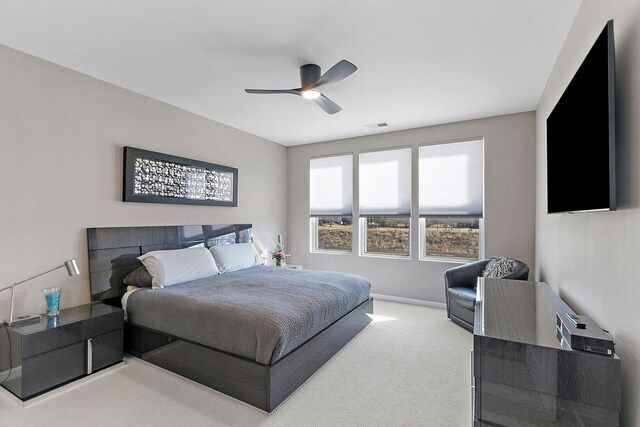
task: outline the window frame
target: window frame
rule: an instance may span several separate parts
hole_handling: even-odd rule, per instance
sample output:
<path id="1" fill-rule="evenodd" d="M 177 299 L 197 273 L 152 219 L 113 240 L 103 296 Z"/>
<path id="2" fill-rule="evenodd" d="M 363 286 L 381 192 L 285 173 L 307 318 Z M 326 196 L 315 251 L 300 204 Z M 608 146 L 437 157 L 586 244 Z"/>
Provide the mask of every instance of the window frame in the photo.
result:
<path id="1" fill-rule="evenodd" d="M 412 231 L 414 228 L 412 223 L 414 218 L 413 212 L 414 160 L 414 153 L 415 149 L 413 145 L 403 145 L 401 146 L 362 150 L 357 153 L 357 173 L 353 175 L 358 177 L 357 184 L 357 193 L 354 192 L 354 201 L 356 194 L 358 195 L 358 245 L 358 256 L 364 257 L 409 260 L 413 259 L 414 240 Z M 360 156 L 364 154 L 388 151 L 410 149 L 410 154 L 409 169 L 410 173 L 409 188 L 409 209 L 410 211 L 408 216 L 396 216 L 399 218 L 407 218 L 409 223 L 409 250 L 408 255 L 399 255 L 391 253 L 377 252 L 366 253 L 367 226 L 366 222 L 368 218 L 376 217 L 393 218 L 393 215 L 362 216 L 360 213 Z"/>
<path id="2" fill-rule="evenodd" d="M 483 211 L 482 215 L 479 219 L 479 251 L 477 260 L 484 259 L 485 255 L 485 220 L 486 216 L 484 211 L 486 206 L 485 200 L 486 188 L 485 173 L 486 169 L 485 164 L 485 153 L 486 141 L 484 136 L 473 137 L 423 143 L 418 145 L 418 154 L 417 158 L 418 166 L 417 176 L 418 212 L 418 226 L 419 231 L 418 242 L 419 246 L 418 251 L 418 261 L 457 263 L 462 264 L 474 261 L 476 259 L 441 256 L 429 256 L 425 255 L 424 250 L 426 243 L 426 219 L 430 216 L 422 216 L 420 213 L 420 154 L 420 147 L 427 146 L 442 145 L 469 142 L 478 141 L 482 141 L 482 201 Z"/>
<path id="3" fill-rule="evenodd" d="M 344 255 L 352 255 L 354 252 L 354 241 L 353 237 L 355 231 L 353 222 L 356 217 L 353 204 L 355 200 L 355 192 L 354 194 L 356 179 L 356 159 L 357 153 L 350 151 L 337 153 L 328 154 L 309 157 L 309 170 L 311 170 L 311 161 L 314 159 L 319 159 L 344 156 L 351 156 L 351 207 L 352 205 L 351 215 L 324 215 L 326 216 L 311 215 L 311 207 L 309 203 L 309 217 L 310 221 L 309 226 L 309 242 L 310 246 L 309 249 L 310 253 L 315 254 Z M 323 218 L 326 217 L 351 217 L 352 221 L 351 228 L 351 235 L 352 237 L 350 250 L 334 250 L 318 249 L 318 218 Z M 309 179 L 309 188 L 310 186 L 310 177 Z M 308 197 L 311 197 L 310 192 Z"/>

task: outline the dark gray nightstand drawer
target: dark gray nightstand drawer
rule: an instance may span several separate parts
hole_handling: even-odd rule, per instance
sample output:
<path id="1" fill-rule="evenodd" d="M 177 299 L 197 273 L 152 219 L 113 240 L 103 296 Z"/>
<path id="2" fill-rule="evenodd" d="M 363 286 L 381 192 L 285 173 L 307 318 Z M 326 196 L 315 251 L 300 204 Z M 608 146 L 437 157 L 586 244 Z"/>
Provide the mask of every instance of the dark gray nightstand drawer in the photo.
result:
<path id="1" fill-rule="evenodd" d="M 39 355 L 24 359 L 22 367 L 22 390 L 20 394 L 23 399 L 29 398 L 34 394 L 41 392 L 84 375 L 85 371 L 85 341 L 77 343 Z"/>

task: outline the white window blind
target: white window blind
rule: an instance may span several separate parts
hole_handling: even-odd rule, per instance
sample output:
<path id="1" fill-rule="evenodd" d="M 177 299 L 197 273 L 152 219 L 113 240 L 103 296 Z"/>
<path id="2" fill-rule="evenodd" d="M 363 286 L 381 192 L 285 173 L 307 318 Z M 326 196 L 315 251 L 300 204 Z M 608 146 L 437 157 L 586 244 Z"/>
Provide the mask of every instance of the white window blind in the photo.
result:
<path id="1" fill-rule="evenodd" d="M 362 153 L 359 157 L 359 190 L 360 216 L 366 217 L 379 216 L 410 216 L 411 212 L 411 147 L 399 149 Z"/>
<path id="2" fill-rule="evenodd" d="M 478 140 L 461 142 L 427 145 L 419 147 L 419 204 L 420 216 L 450 216 L 483 217 L 483 140 Z"/>
<path id="3" fill-rule="evenodd" d="M 353 154 L 327 157 L 315 158 L 310 159 L 310 212 L 311 216 L 352 216 L 353 184 Z"/>

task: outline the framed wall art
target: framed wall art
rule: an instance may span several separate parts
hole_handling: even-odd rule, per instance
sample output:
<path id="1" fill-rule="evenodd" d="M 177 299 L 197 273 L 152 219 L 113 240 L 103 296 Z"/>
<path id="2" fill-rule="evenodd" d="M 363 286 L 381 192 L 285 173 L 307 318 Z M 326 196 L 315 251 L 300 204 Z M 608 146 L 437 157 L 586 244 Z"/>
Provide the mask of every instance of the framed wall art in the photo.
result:
<path id="1" fill-rule="evenodd" d="M 124 147 L 124 158 L 123 201 L 132 202 L 207 205 L 236 207 L 238 190 L 238 169 L 220 165 L 161 153 L 130 147 Z"/>

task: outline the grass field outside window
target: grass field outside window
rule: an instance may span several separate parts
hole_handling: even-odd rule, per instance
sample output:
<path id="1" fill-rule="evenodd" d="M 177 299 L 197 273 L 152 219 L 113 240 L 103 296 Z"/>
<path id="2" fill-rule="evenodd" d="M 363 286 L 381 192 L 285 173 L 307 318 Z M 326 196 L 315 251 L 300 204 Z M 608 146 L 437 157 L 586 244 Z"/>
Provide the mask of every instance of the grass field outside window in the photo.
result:
<path id="1" fill-rule="evenodd" d="M 421 218 L 422 224 L 421 229 L 425 231 L 422 236 L 422 257 L 427 258 L 442 258 L 472 260 L 479 259 L 480 253 L 480 219 L 476 218 L 444 218 L 428 217 L 426 218 Z"/>
<path id="2" fill-rule="evenodd" d="M 317 217 L 312 219 L 313 223 L 312 225 L 313 233 L 312 239 L 313 241 L 313 250 L 317 252 L 327 251 L 328 252 L 351 252 L 352 248 L 353 232 L 352 217 Z"/>
<path id="3" fill-rule="evenodd" d="M 367 218 L 362 218 L 362 224 L 363 242 L 362 253 L 369 255 L 382 255 L 406 257 L 410 257 L 410 218 L 392 217 L 369 217 Z"/>

